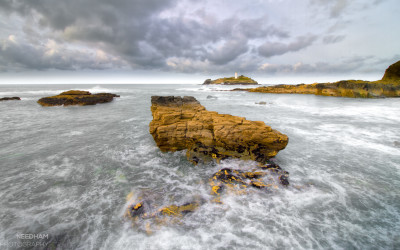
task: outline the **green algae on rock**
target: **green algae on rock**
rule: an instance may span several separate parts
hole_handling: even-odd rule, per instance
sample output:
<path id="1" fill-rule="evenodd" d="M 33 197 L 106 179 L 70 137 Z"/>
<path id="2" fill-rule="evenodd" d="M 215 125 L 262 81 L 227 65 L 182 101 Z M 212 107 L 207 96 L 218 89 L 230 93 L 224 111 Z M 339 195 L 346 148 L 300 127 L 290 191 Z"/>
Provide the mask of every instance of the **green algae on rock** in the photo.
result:
<path id="1" fill-rule="evenodd" d="M 119 95 L 108 93 L 104 93 L 92 94 L 88 91 L 72 90 L 68 90 L 70 91 L 63 92 L 58 95 L 54 96 L 42 98 L 37 101 L 40 105 L 45 106 L 58 106 L 62 105 L 66 106 L 71 105 L 94 105 L 98 103 L 104 103 L 111 102 L 114 97 L 119 97 Z"/>

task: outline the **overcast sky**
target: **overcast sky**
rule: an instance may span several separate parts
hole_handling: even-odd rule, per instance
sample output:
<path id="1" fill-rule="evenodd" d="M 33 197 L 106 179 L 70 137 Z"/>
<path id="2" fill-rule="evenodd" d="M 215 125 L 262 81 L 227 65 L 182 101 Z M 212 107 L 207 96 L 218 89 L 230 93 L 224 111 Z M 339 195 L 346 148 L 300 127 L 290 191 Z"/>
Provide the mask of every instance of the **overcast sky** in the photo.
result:
<path id="1" fill-rule="evenodd" d="M 206 1 L 194 0 L 75 0 L 56 1 L 52 0 L 0 0 L 0 83 L 40 83 L 44 82 L 57 83 L 81 82 L 86 83 L 119 83 L 201 83 L 206 79 L 232 75 L 236 72 L 252 77 L 262 83 L 293 83 L 349 79 L 363 79 L 372 80 L 381 78 L 385 69 L 391 64 L 400 60 L 400 4 L 398 0 L 213 0 Z"/>

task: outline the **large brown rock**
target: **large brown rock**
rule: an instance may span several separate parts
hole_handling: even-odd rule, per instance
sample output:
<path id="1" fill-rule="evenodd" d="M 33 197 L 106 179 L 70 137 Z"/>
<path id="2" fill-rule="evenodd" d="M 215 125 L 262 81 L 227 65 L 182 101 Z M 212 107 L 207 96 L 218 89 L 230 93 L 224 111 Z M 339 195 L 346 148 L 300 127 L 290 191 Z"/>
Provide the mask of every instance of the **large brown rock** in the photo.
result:
<path id="1" fill-rule="evenodd" d="M 111 102 L 114 97 L 119 97 L 119 95 L 108 93 L 104 93 L 92 94 L 88 91 L 72 90 L 69 91 L 63 92 L 58 95 L 49 97 L 45 97 L 38 100 L 38 103 L 43 106 L 58 106 L 62 105 L 66 106 L 71 105 L 94 105 L 98 103 L 104 103 Z"/>
<path id="2" fill-rule="evenodd" d="M 277 154 L 281 150 L 285 148 L 288 142 L 288 137 L 266 125 L 261 121 L 249 121 L 244 118 L 215 112 L 206 110 L 194 97 L 152 96 L 151 100 L 152 104 L 151 108 L 153 119 L 150 124 L 150 131 L 157 145 L 163 152 L 184 150 L 187 149 L 187 156 L 189 160 L 195 163 L 210 160 L 213 158 L 218 160 L 230 157 L 263 162 Z"/>

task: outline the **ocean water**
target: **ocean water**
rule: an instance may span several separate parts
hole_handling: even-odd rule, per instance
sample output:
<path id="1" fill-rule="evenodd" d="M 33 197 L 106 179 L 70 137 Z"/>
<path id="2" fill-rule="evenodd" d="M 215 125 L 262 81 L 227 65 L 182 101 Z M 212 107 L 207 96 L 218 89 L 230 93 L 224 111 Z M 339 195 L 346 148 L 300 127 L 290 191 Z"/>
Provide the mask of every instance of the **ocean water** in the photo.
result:
<path id="1" fill-rule="evenodd" d="M 20 96 L 22 101 L 0 101 L 0 249 L 46 248 L 42 246 L 25 245 L 21 235 L 47 235 L 47 248 L 54 249 L 400 249 L 400 99 L 357 99 L 324 97 L 309 95 L 282 95 L 221 91 L 233 88 L 195 85 L 0 85 L 0 96 Z M 250 120 L 262 121 L 290 137 L 288 147 L 278 154 L 275 161 L 290 174 L 290 186 L 259 190 L 243 195 L 223 194 L 223 204 L 208 202 L 211 198 L 208 180 L 217 170 L 225 167 L 247 169 L 255 166 L 254 162 L 232 160 L 195 166 L 186 161 L 185 152 L 161 153 L 148 130 L 151 119 L 150 100 L 152 95 L 165 95 L 194 96 L 209 110 L 245 117 Z M 158 205 L 182 204 L 198 196 L 207 201 L 197 210 L 173 222 L 159 226 L 151 225 L 151 234 L 144 225 L 133 226 L 131 221 L 123 217 L 128 204 L 143 195 Z M 40 98 L 71 89 L 89 90 L 93 93 L 108 92 L 122 95 L 111 103 L 77 107 L 42 107 L 35 102 Z M 266 105 L 255 104 L 265 100 Z"/>

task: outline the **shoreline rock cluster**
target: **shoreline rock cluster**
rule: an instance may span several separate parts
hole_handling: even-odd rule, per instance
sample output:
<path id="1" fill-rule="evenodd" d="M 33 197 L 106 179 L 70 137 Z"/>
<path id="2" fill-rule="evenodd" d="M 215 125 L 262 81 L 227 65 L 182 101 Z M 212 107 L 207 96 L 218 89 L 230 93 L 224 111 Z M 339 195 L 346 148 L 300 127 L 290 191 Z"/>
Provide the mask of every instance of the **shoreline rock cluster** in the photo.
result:
<path id="1" fill-rule="evenodd" d="M 56 96 L 46 97 L 42 98 L 37 101 L 40 105 L 45 106 L 57 106 L 82 105 L 80 106 L 89 105 L 94 105 L 98 103 L 104 103 L 111 102 L 114 97 L 119 97 L 119 95 L 108 93 L 104 93 L 92 94 L 88 91 L 72 90 L 68 90 L 70 91 L 63 92 Z"/>
<path id="2" fill-rule="evenodd" d="M 346 80 L 330 83 L 317 83 L 309 84 L 287 85 L 284 84 L 271 86 L 266 86 L 249 89 L 235 89 L 231 91 L 243 91 L 264 93 L 285 94 L 311 94 L 325 96 L 360 98 L 373 98 L 396 97 L 400 97 L 400 61 L 399 61 L 389 66 L 381 80 L 375 81 L 351 80 Z"/>
<path id="3" fill-rule="evenodd" d="M 288 137 L 278 131 L 274 130 L 263 122 L 259 121 L 249 121 L 242 117 L 238 117 L 206 110 L 194 97 L 152 96 L 151 100 L 152 104 L 151 108 L 153 119 L 150 124 L 150 131 L 157 145 L 164 152 L 173 151 L 187 150 L 187 156 L 188 160 L 196 164 L 202 161 L 205 162 L 215 159 L 218 161 L 229 157 L 238 158 L 245 160 L 252 160 L 264 163 L 269 159 L 273 157 L 288 144 Z"/>

